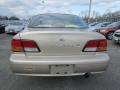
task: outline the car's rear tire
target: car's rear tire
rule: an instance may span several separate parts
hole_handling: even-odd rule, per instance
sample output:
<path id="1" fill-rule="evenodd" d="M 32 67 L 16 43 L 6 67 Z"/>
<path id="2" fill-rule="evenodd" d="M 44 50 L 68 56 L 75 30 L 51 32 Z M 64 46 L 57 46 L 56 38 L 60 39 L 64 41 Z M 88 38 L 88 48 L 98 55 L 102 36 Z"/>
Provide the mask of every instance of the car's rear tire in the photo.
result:
<path id="1" fill-rule="evenodd" d="M 113 38 L 113 36 L 114 32 L 109 32 L 106 36 L 106 37 L 108 40 L 112 40 Z"/>

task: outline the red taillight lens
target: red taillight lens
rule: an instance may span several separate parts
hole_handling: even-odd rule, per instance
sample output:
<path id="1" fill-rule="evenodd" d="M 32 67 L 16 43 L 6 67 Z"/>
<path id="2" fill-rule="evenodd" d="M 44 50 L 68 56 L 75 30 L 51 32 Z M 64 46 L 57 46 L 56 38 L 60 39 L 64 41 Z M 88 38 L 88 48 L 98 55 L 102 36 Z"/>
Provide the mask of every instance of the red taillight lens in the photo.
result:
<path id="1" fill-rule="evenodd" d="M 107 51 L 107 40 L 90 40 L 92 41 L 88 41 L 83 50 L 83 52 L 100 52 Z"/>
<path id="2" fill-rule="evenodd" d="M 17 39 L 13 39 L 11 45 L 12 47 L 12 51 L 15 52 L 23 52 L 24 50 L 22 45 L 21 40 Z"/>
<path id="3" fill-rule="evenodd" d="M 40 52 L 40 50 L 35 42 L 36 41 L 30 40 L 22 40 L 22 42 L 24 49 L 25 52 Z"/>
<path id="4" fill-rule="evenodd" d="M 12 42 L 12 51 L 15 52 L 40 52 L 40 50 L 37 45 L 33 40 L 26 40 L 22 39 L 24 40 L 18 39 L 13 39 Z"/>
<path id="5" fill-rule="evenodd" d="M 100 40 L 98 46 L 97 50 L 98 52 L 107 51 L 107 40 Z"/>

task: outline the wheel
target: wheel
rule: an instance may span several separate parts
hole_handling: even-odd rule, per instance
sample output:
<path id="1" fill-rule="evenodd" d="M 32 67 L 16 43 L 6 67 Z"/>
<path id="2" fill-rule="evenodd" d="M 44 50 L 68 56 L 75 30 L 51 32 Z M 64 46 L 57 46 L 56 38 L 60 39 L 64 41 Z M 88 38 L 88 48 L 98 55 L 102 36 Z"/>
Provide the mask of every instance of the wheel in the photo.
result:
<path id="1" fill-rule="evenodd" d="M 112 40 L 113 38 L 113 36 L 114 32 L 109 32 L 106 37 L 107 37 L 108 40 Z"/>

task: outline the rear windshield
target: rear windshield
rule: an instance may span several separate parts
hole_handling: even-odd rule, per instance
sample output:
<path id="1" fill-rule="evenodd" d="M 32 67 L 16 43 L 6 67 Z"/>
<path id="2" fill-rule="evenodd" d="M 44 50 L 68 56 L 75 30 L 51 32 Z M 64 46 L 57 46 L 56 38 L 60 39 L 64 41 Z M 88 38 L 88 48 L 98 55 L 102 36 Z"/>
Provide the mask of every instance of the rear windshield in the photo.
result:
<path id="1" fill-rule="evenodd" d="M 104 27 L 110 24 L 111 23 L 106 23 L 108 22 L 104 23 L 100 23 L 94 26 L 97 27 Z"/>
<path id="2" fill-rule="evenodd" d="M 28 26 L 30 28 L 58 28 L 56 27 L 61 28 L 88 28 L 88 26 L 80 19 L 81 18 L 75 15 L 71 15 L 57 14 L 45 14 L 43 15 L 39 15 L 32 17 Z"/>
<path id="3" fill-rule="evenodd" d="M 17 22 L 14 22 L 10 23 L 10 25 L 23 25 L 23 23 Z"/>
<path id="4" fill-rule="evenodd" d="M 116 27 L 120 26 L 120 22 L 115 22 L 109 25 L 107 26 L 110 27 Z"/>

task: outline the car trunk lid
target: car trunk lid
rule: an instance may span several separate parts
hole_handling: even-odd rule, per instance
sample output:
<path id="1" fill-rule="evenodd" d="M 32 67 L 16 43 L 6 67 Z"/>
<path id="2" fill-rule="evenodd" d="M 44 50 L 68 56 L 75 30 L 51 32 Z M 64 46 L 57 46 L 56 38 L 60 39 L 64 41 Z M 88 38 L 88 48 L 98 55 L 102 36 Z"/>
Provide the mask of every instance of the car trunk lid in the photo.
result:
<path id="1" fill-rule="evenodd" d="M 49 28 L 52 29 L 52 32 L 50 29 L 49 31 L 47 30 L 48 28 L 37 28 L 35 29 L 29 29 L 29 31 L 26 31 L 22 33 L 20 33 L 20 38 L 23 39 L 34 40 L 37 44 L 40 49 L 41 52 L 37 53 L 28 53 L 27 51 L 26 55 L 31 56 L 31 55 L 38 56 L 65 56 L 78 55 L 82 55 L 84 54 L 83 49 L 86 43 L 90 40 L 92 40 L 102 38 L 100 34 L 96 34 L 95 32 L 93 33 L 94 32 L 82 31 L 83 30 L 79 31 L 78 29 L 73 29 L 75 30 L 71 29 L 67 30 L 62 28 Z M 104 37 L 103 38 L 104 40 Z"/>

